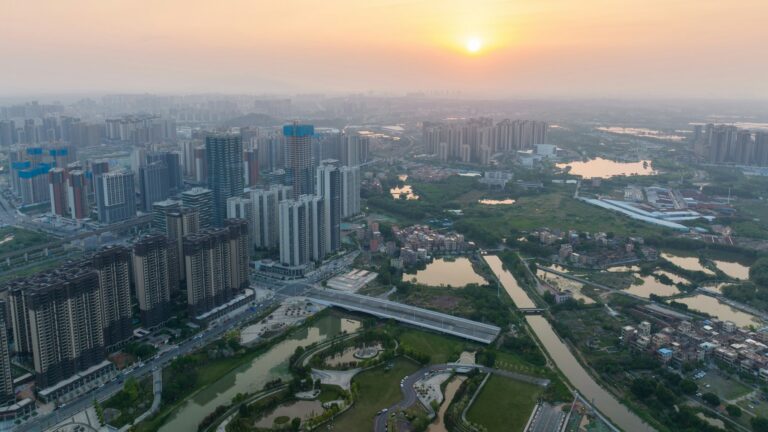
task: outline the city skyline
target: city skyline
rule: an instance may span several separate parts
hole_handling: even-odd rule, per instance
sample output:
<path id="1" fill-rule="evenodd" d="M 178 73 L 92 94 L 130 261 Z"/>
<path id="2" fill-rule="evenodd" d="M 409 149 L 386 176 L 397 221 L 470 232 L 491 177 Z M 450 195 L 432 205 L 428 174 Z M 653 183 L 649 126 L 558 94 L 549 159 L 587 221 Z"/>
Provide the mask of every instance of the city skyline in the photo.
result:
<path id="1" fill-rule="evenodd" d="M 192 93 L 373 92 L 402 94 L 406 92 L 452 92 L 485 97 L 582 97 L 767 98 L 768 86 L 760 75 L 767 63 L 763 41 L 768 39 L 768 30 L 760 18 L 768 15 L 768 4 L 755 0 L 741 0 L 729 3 L 727 12 L 720 2 L 604 1 L 570 2 L 562 0 L 505 2 L 433 1 L 404 2 L 394 1 L 356 2 L 341 0 L 324 3 L 321 9 L 306 0 L 276 3 L 233 1 L 221 8 L 209 8 L 202 2 L 165 2 L 151 6 L 151 14 L 135 3 L 79 1 L 62 3 L 14 2 L 5 7 L 6 23 L 0 33 L 0 53 L 11 60 L 0 73 L 0 92 L 6 96 L 67 93 L 132 92 Z M 724 16 L 740 17 L 728 22 Z M 55 63 L 56 73 L 49 72 Z"/>

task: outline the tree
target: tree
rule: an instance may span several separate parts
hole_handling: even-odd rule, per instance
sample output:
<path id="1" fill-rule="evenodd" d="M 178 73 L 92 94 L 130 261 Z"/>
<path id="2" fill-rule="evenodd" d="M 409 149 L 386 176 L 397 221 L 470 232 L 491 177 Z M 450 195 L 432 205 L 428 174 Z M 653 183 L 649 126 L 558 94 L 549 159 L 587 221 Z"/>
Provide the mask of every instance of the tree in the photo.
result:
<path id="1" fill-rule="evenodd" d="M 768 420 L 764 417 L 758 416 L 752 418 L 750 423 L 752 427 L 753 432 L 768 432 Z"/>
<path id="2" fill-rule="evenodd" d="M 298 417 L 294 417 L 291 422 L 291 429 L 294 431 L 299 431 L 301 424 L 301 419 Z"/>
<path id="3" fill-rule="evenodd" d="M 728 414 L 732 417 L 739 418 L 742 414 L 742 409 L 736 405 L 730 404 L 726 406 L 726 410 Z"/>
<path id="4" fill-rule="evenodd" d="M 631 391 L 640 399 L 646 399 L 652 395 L 655 391 L 656 387 L 654 381 L 648 379 L 642 378 L 636 378 L 632 383 L 631 387 Z"/>
<path id="5" fill-rule="evenodd" d="M 681 391 L 685 394 L 691 395 L 696 393 L 698 389 L 698 385 L 693 381 L 689 379 L 685 379 L 680 382 L 680 387 Z"/>
<path id="6" fill-rule="evenodd" d="M 716 394 L 709 392 L 702 395 L 702 399 L 707 403 L 713 406 L 719 406 L 720 404 L 720 400 L 719 398 Z"/>

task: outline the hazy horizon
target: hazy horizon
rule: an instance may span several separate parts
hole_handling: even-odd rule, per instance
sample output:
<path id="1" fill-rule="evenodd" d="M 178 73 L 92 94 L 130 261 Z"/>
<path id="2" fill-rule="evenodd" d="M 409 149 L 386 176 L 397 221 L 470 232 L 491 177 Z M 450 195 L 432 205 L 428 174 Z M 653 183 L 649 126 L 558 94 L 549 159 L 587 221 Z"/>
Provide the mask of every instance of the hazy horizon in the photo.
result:
<path id="1" fill-rule="evenodd" d="M 225 1 L 215 6 L 203 1 L 138 2 L 78 0 L 55 2 L 30 0 L 5 4 L 0 53 L 6 60 L 0 72 L 0 96 L 119 93 L 343 93 L 460 92 L 462 96 L 483 98 L 668 99 L 768 99 L 768 81 L 763 77 L 768 63 L 767 1 L 737 0 L 725 5 L 718 1 L 658 0 L 616 2 L 607 0 L 448 1 L 427 0 L 408 2 L 395 0 L 310 2 L 306 0 L 274 2 Z"/>

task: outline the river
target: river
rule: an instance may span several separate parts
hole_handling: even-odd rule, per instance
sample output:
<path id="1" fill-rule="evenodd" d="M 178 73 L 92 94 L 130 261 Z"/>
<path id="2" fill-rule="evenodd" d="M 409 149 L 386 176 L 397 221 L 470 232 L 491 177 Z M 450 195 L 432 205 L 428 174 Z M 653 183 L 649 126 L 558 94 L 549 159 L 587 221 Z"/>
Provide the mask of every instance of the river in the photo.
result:
<path id="1" fill-rule="evenodd" d="M 185 402 L 159 430 L 163 432 L 196 431 L 200 422 L 218 406 L 230 402 L 237 393 L 255 392 L 261 390 L 266 382 L 279 378 L 289 377 L 288 360 L 298 346 L 304 346 L 336 336 L 345 330 L 349 332 L 357 330 L 361 324 L 357 321 L 351 320 L 333 315 L 327 315 L 308 326 L 295 332 L 285 340 L 277 344 L 265 353 L 232 371 L 214 383 L 206 387 Z"/>
<path id="2" fill-rule="evenodd" d="M 549 355 L 571 384 L 604 415 L 620 428 L 629 432 L 653 431 L 654 429 L 649 426 L 622 404 L 591 377 L 567 347 L 556 334 L 550 324 L 543 316 L 533 315 L 527 315 L 526 320 Z M 523 307 L 534 307 L 532 301 L 510 273 L 502 269 L 501 260 L 496 256 L 484 256 L 486 261 L 509 293 L 516 305 L 532 305 Z"/>

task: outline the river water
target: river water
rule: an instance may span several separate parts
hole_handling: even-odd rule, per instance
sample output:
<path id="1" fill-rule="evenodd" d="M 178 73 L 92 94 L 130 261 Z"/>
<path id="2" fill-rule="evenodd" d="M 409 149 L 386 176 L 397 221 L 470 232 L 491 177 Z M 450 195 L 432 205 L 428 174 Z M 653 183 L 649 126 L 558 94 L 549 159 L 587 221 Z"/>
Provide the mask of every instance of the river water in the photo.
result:
<path id="1" fill-rule="evenodd" d="M 626 431 L 639 432 L 654 430 L 612 396 L 609 392 L 599 386 L 581 365 L 563 342 L 558 337 L 549 323 L 544 317 L 536 315 L 527 315 L 526 320 L 558 368 L 575 388 L 601 412 L 620 428 Z M 510 273 L 502 269 L 501 260 L 496 256 L 487 256 L 483 257 L 499 279 L 518 307 L 534 307 L 532 301 Z"/>
<path id="2" fill-rule="evenodd" d="M 343 331 L 351 332 L 357 330 L 361 324 L 357 321 L 328 314 L 307 327 L 298 330 L 285 340 L 277 344 L 265 353 L 232 371 L 211 385 L 207 386 L 193 397 L 185 402 L 158 431 L 165 432 L 196 431 L 200 422 L 218 406 L 230 402 L 237 393 L 255 392 L 261 390 L 266 382 L 279 378 L 289 377 L 288 360 L 298 347 L 321 341 L 339 334 Z"/>

